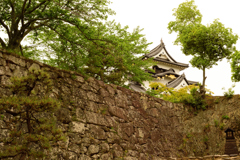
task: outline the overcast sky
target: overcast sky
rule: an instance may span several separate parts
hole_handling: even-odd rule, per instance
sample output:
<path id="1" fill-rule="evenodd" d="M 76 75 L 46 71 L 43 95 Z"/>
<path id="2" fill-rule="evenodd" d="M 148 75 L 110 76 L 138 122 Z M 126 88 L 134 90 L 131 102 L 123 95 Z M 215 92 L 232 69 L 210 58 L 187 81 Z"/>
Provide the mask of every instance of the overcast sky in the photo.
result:
<path id="1" fill-rule="evenodd" d="M 181 51 L 181 47 L 172 44 L 176 38 L 176 33 L 169 34 L 167 27 L 169 22 L 176 19 L 172 16 L 173 12 L 172 9 L 177 8 L 180 3 L 185 2 L 185 0 L 111 0 L 112 4 L 110 6 L 116 13 L 116 15 L 109 17 L 109 21 L 115 19 L 115 21 L 121 23 L 122 26 L 129 25 L 130 31 L 138 26 L 145 29 L 141 32 L 145 35 L 148 42 L 153 42 L 148 49 L 150 50 L 157 46 L 162 38 L 169 53 L 176 61 L 184 63 L 188 63 L 191 58 L 190 56 L 185 56 Z M 240 10 L 239 8 L 240 4 L 240 0 L 195 0 L 195 3 L 198 7 L 203 16 L 202 21 L 203 24 L 209 24 L 213 22 L 213 20 L 218 18 L 226 27 L 232 28 L 233 33 L 240 35 Z M 224 90 L 222 90 L 223 86 L 226 89 L 230 88 L 233 83 L 231 80 L 231 73 L 230 62 L 229 64 L 226 59 L 216 65 L 211 69 L 206 71 L 207 78 L 206 81 L 207 87 L 216 94 L 213 95 L 223 95 Z M 185 74 L 188 80 L 190 80 L 202 82 L 202 71 L 199 70 L 190 66 L 189 68 L 183 71 Z M 240 94 L 240 82 L 236 82 L 235 94 Z M 240 40 L 237 44 L 237 49 L 240 50 Z"/>

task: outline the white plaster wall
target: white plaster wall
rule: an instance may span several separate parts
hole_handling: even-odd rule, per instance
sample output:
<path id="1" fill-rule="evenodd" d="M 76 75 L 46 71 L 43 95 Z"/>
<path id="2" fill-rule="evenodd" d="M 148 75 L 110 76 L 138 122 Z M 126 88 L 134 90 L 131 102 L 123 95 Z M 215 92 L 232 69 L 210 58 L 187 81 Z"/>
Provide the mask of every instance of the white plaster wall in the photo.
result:
<path id="1" fill-rule="evenodd" d="M 166 56 L 169 61 L 173 62 L 173 61 L 167 54 L 165 50 L 166 49 L 162 49 L 157 55 L 153 56 L 155 58 L 159 56 L 161 54 Z"/>
<path id="2" fill-rule="evenodd" d="M 150 88 L 149 86 L 150 82 L 148 81 L 144 81 L 143 83 L 144 85 L 143 86 L 146 90 Z"/>

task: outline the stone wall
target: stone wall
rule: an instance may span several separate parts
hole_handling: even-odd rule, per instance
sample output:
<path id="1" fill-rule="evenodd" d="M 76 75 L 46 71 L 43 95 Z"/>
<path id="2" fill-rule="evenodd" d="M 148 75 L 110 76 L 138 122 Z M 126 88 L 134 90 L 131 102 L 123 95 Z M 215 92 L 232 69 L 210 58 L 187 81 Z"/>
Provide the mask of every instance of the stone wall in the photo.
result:
<path id="1" fill-rule="evenodd" d="M 92 78 L 84 79 L 84 77 L 74 72 L 60 70 L 39 62 L 27 59 L 7 52 L 1 51 L 0 56 L 0 78 L 1 82 L 0 89 L 0 97 L 12 95 L 11 91 L 7 87 L 10 83 L 10 77 L 15 76 L 21 77 L 28 74 L 28 71 L 32 68 L 45 70 L 50 74 L 54 84 L 53 91 L 51 97 L 56 98 L 62 101 L 62 108 L 55 113 L 59 125 L 63 130 L 67 138 L 65 148 L 53 148 L 51 155 L 51 159 L 78 159 L 82 160 L 95 159 L 115 159 L 122 158 L 130 160 L 145 159 L 151 159 L 159 157 L 172 157 L 181 156 L 181 152 L 178 153 L 178 147 L 182 142 L 182 128 L 180 115 L 176 114 L 183 105 L 174 104 L 120 87 L 112 84 L 108 85 Z M 4 125 L 2 120 L 0 120 L 0 136 L 4 136 Z M 45 89 L 39 84 L 35 90 L 38 95 Z"/>
<path id="2" fill-rule="evenodd" d="M 28 74 L 30 68 L 46 70 L 51 76 L 54 86 L 51 98 L 59 99 L 62 103 L 62 108 L 58 110 L 55 114 L 59 126 L 64 132 L 67 138 L 63 148 L 53 148 L 51 154 L 49 154 L 48 159 L 77 159 L 82 160 L 99 159 L 103 160 L 114 159 L 137 160 L 158 159 L 186 157 L 192 156 L 193 157 L 209 155 L 217 155 L 224 154 L 225 137 L 224 128 L 231 127 L 240 131 L 240 122 L 237 121 L 240 116 L 240 102 L 237 96 L 230 100 L 223 97 L 212 103 L 206 111 L 195 111 L 190 107 L 179 104 L 172 103 L 124 88 L 111 84 L 106 84 L 92 78 L 85 78 L 81 75 L 75 72 L 61 70 L 36 61 L 30 60 L 20 56 L 0 50 L 0 97 L 9 96 L 12 94 L 7 86 L 11 84 L 10 77 L 16 76 L 20 77 Z M 0 119 L 0 139 L 8 133 L 4 128 L 4 122 Z M 33 90 L 39 95 L 44 93 L 44 86 L 40 84 Z M 227 115 L 231 117 L 228 120 L 222 119 L 222 115 Z M 236 134 L 238 143 L 240 136 Z M 218 121 L 218 126 L 214 123 Z M 221 129 L 221 124 L 225 124 Z"/>

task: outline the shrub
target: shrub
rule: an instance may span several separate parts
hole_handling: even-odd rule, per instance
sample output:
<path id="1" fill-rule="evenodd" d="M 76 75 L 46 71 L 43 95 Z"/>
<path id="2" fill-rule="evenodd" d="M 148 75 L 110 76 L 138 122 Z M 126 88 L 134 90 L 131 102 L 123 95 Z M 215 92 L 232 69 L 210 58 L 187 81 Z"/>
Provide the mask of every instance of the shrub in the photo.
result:
<path id="1" fill-rule="evenodd" d="M 191 138 L 192 136 L 189 132 L 186 136 L 187 138 Z"/>
<path id="2" fill-rule="evenodd" d="M 235 86 L 235 84 L 233 84 L 232 87 L 229 88 L 228 91 L 226 91 L 223 93 L 225 97 L 229 98 L 228 99 L 232 98 L 234 94 L 234 90 L 233 89 Z M 225 88 L 221 88 L 224 90 L 225 90 Z"/>
<path id="3" fill-rule="evenodd" d="M 215 127 L 218 127 L 219 123 L 216 119 L 215 121 L 214 119 Z"/>
<path id="4" fill-rule="evenodd" d="M 210 124 L 206 124 L 208 125 L 205 125 L 205 129 L 208 129 L 210 126 Z"/>
<path id="5" fill-rule="evenodd" d="M 218 96 L 214 101 L 214 103 L 218 104 L 220 100 Z"/>
<path id="6" fill-rule="evenodd" d="M 206 135 L 203 139 L 203 140 L 205 143 L 208 142 L 209 139 Z"/>
<path id="7" fill-rule="evenodd" d="M 222 119 L 229 119 L 229 116 L 225 115 L 224 116 L 223 114 Z"/>
<path id="8" fill-rule="evenodd" d="M 220 129 L 223 130 L 225 125 L 223 122 L 220 126 Z"/>
<path id="9" fill-rule="evenodd" d="M 190 105 L 195 108 L 198 109 L 206 109 L 206 104 L 204 98 L 203 100 L 201 96 L 199 93 L 199 86 L 192 85 L 186 86 L 177 90 L 172 89 L 174 88 L 169 88 L 162 84 L 163 83 L 156 82 L 152 82 L 151 84 L 150 82 L 150 87 L 154 89 L 155 90 L 148 90 L 148 93 L 161 98 L 167 101 L 169 101 L 175 103 L 182 103 Z M 206 90 L 210 95 L 212 92 L 210 90 L 206 89 Z"/>

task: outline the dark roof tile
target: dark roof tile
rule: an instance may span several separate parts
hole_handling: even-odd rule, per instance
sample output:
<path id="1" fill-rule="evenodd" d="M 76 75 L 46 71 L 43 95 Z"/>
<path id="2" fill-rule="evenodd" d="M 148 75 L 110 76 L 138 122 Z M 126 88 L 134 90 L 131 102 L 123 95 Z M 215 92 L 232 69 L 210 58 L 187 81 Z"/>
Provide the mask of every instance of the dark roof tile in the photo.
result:
<path id="1" fill-rule="evenodd" d="M 153 49 L 148 54 L 144 55 L 143 59 L 146 58 L 150 58 L 154 56 L 155 56 L 160 53 L 162 49 L 165 49 L 166 53 L 170 58 L 173 62 L 165 60 L 166 59 L 158 58 L 154 58 L 154 60 L 167 63 L 172 64 L 176 64 L 174 65 L 180 66 L 186 68 L 190 67 L 188 66 L 190 65 L 178 62 L 174 59 L 173 59 L 166 49 L 166 48 L 162 40 L 161 39 L 161 43 Z"/>
<path id="2" fill-rule="evenodd" d="M 188 86 L 189 84 L 186 78 L 184 72 L 182 75 L 172 81 L 169 82 L 165 85 L 170 88 L 174 88 L 178 86 L 182 81 L 183 80 L 185 80 L 187 83 Z"/>

